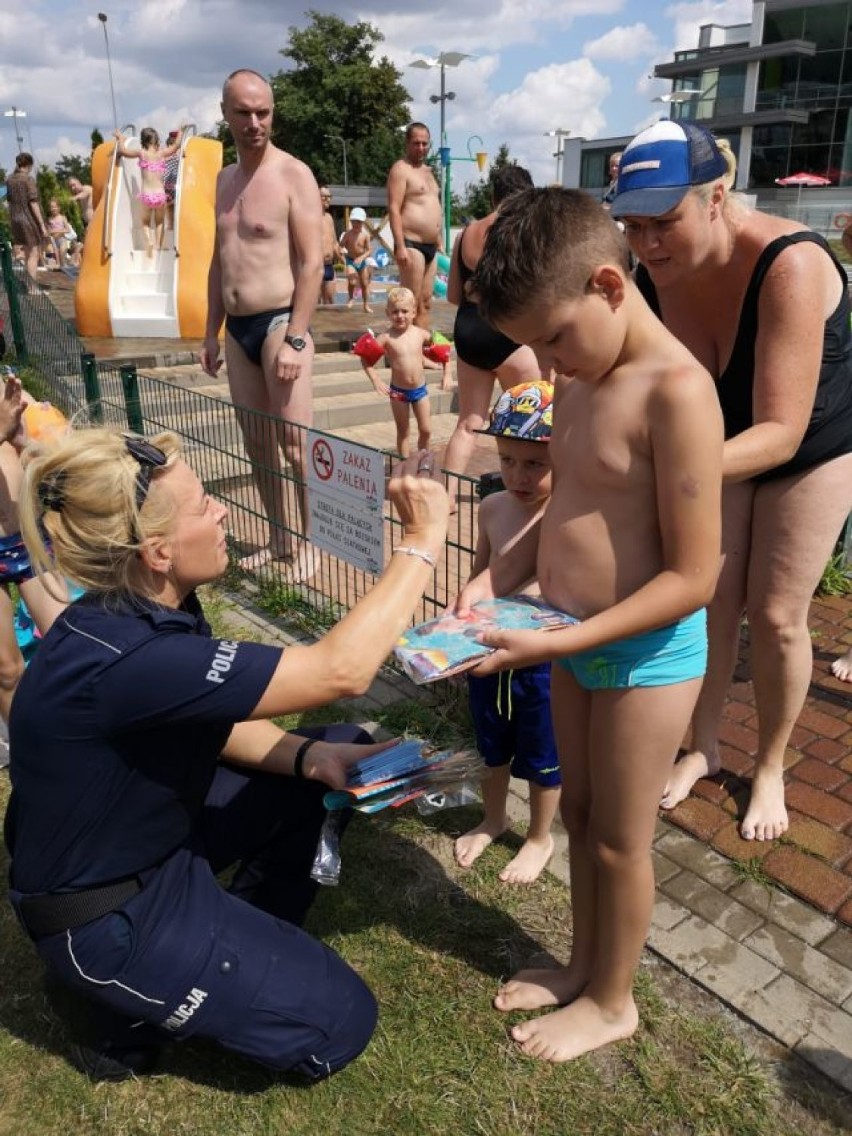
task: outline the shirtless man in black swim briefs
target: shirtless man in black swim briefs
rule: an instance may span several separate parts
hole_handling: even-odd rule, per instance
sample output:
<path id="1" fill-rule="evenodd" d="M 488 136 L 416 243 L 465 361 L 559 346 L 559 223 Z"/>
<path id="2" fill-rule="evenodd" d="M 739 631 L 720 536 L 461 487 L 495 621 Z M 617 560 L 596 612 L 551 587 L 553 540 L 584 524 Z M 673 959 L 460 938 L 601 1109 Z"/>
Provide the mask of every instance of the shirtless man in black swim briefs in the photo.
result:
<path id="1" fill-rule="evenodd" d="M 306 538 L 304 429 L 312 423 L 312 365 L 314 347 L 308 326 L 318 298 L 323 272 L 321 203 L 317 183 L 306 165 L 270 142 L 273 100 L 270 86 L 260 73 L 239 69 L 225 80 L 221 110 L 234 138 L 239 161 L 220 172 L 216 196 L 216 242 L 208 280 L 208 319 L 201 361 L 206 372 L 214 377 L 220 365 L 218 335 L 224 320 L 226 329 L 225 349 L 230 390 L 269 527 L 268 545 L 239 563 L 252 571 L 273 560 L 290 561 L 288 579 L 297 582 L 311 578 L 316 573 L 317 559 Z M 289 518 L 281 470 L 281 449 L 293 470 L 297 484 L 298 526 Z M 275 415 L 274 431 L 263 415 Z M 294 527 L 303 535 L 294 541 L 290 533 Z"/>
<path id="2" fill-rule="evenodd" d="M 438 185 L 426 160 L 430 145 L 429 127 L 416 121 L 407 127 L 405 139 L 405 157 L 394 163 L 387 178 L 387 195 L 389 220 L 394 242 L 394 254 L 398 266 L 400 285 L 409 288 L 418 300 L 416 324 L 426 329 L 430 327 L 432 293 L 437 265 L 436 254 L 442 250 L 442 210 Z"/>

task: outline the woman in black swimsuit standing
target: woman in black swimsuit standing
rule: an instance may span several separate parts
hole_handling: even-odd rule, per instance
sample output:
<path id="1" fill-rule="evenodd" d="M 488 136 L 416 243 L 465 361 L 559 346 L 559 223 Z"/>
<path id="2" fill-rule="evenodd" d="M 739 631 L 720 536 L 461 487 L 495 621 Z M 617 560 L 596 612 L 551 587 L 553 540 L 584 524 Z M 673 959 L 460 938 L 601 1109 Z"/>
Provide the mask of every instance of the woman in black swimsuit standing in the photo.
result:
<path id="1" fill-rule="evenodd" d="M 454 329 L 457 364 L 459 411 L 457 425 L 448 443 L 443 460 L 443 468 L 450 473 L 464 473 L 475 443 L 475 432 L 483 427 L 488 416 L 495 376 L 505 390 L 523 381 L 540 377 L 540 370 L 533 351 L 528 347 L 516 344 L 483 321 L 474 302 L 466 295 L 465 286 L 479 260 L 486 237 L 501 202 L 512 193 L 533 186 L 529 171 L 519 166 L 507 165 L 492 172 L 491 181 L 493 211 L 484 218 L 472 222 L 457 236 L 453 249 L 447 291 L 447 299 L 458 306 Z M 458 479 L 451 479 L 448 488 L 452 502 L 457 497 Z"/>
<path id="2" fill-rule="evenodd" d="M 812 649 L 807 622 L 810 601 L 852 503 L 852 341 L 846 274 L 821 237 L 793 221 L 748 209 L 729 195 L 736 166 L 729 148 L 697 125 L 662 120 L 635 137 L 623 154 L 612 214 L 624 222 L 629 245 L 638 262 L 637 282 L 656 313 L 716 378 L 725 424 L 723 512 L 723 563 L 716 596 L 709 610 L 710 656 L 706 678 L 693 719 L 691 749 L 675 766 L 662 803 L 668 809 L 686 797 L 695 781 L 719 770 L 718 728 L 737 653 L 739 625 L 744 609 L 749 619 L 752 670 L 759 732 L 751 797 L 740 831 L 745 839 L 777 839 L 788 829 L 783 777 L 785 749 L 805 700 L 812 673 Z"/>

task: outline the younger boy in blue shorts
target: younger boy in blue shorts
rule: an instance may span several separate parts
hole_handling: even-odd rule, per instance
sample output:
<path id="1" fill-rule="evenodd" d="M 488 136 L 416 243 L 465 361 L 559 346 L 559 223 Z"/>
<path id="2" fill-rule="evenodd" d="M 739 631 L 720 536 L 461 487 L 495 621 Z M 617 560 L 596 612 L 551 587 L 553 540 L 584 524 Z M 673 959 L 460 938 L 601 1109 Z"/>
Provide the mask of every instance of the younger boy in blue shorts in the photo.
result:
<path id="1" fill-rule="evenodd" d="M 553 854 L 552 824 L 559 802 L 561 782 L 550 711 L 550 663 L 543 663 L 481 677 L 468 676 L 470 708 L 480 752 L 490 770 L 482 785 L 484 815 L 480 824 L 455 840 L 455 859 L 460 866 L 469 867 L 508 826 L 506 807 L 510 776 L 529 781 L 530 820 L 524 844 L 498 877 L 511 884 L 532 884 Z M 479 509 L 477 545 L 472 576 L 495 564 L 524 535 L 532 539 L 551 494 L 550 442 L 553 392 L 552 384 L 542 381 L 523 383 L 503 393 L 494 408 L 488 428 L 482 432 L 496 437 L 504 491 L 486 497 Z M 538 593 L 538 586 L 521 589 Z"/>

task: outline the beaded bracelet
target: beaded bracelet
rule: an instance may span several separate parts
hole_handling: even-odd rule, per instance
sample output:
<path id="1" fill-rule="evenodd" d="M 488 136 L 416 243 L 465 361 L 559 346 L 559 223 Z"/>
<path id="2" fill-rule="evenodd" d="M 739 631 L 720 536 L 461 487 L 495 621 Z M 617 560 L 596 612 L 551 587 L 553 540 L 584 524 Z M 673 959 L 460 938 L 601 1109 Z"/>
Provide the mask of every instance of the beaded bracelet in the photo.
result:
<path id="1" fill-rule="evenodd" d="M 410 546 L 399 546 L 394 549 L 394 553 L 401 553 L 421 559 L 433 568 L 437 567 L 437 558 L 429 552 L 425 550 Z"/>

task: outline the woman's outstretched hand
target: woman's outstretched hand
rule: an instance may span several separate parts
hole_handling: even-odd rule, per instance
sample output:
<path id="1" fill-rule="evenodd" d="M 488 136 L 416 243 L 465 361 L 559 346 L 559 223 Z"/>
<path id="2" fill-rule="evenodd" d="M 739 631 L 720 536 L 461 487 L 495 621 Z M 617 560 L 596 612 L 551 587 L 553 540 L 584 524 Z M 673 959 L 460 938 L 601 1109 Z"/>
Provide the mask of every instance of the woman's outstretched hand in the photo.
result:
<path id="1" fill-rule="evenodd" d="M 443 485 L 435 479 L 436 463 L 434 454 L 427 450 L 421 450 L 394 466 L 388 489 L 389 496 L 399 516 L 403 529 L 403 540 L 437 558 L 442 551 L 446 535 L 449 513 L 449 498 Z"/>

